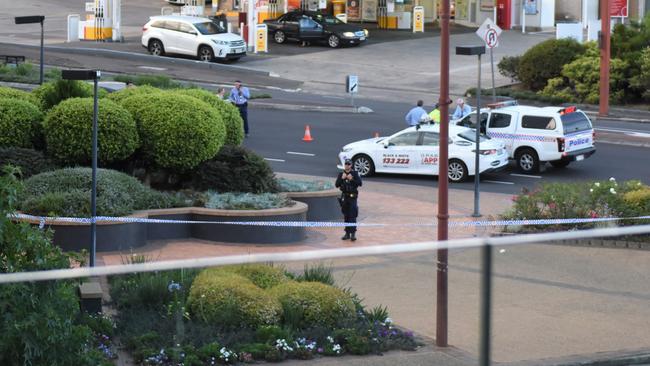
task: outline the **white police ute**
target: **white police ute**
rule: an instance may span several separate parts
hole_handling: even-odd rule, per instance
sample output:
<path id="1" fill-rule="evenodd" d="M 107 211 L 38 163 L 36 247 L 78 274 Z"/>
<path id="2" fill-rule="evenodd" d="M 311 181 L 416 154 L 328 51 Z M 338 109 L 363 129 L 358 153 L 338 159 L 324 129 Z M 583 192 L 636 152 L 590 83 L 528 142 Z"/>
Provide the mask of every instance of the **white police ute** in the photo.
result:
<path id="1" fill-rule="evenodd" d="M 345 145 L 339 155 L 339 169 L 343 169 L 343 164 L 346 159 L 351 159 L 354 168 L 362 177 L 377 173 L 419 174 L 424 175 L 439 175 L 439 158 L 440 128 L 439 124 L 424 124 L 417 127 L 409 127 L 390 136 L 375 138 L 359 141 Z M 460 182 L 464 180 L 475 172 L 475 162 L 476 136 L 475 131 L 464 127 L 449 125 L 449 143 L 448 178 L 453 182 Z M 479 146 L 479 173 L 499 170 L 508 164 L 508 157 L 503 143 L 482 135 Z"/>
<path id="2" fill-rule="evenodd" d="M 585 114 L 574 106 L 564 107 L 540 107 L 517 105 L 516 101 L 508 101 L 489 105 L 481 110 L 481 132 L 486 134 L 493 139 L 504 143 L 510 157 L 515 160 L 519 169 L 525 173 L 537 173 L 546 162 L 557 168 L 564 168 L 572 162 L 582 161 L 595 153 L 595 132 L 591 122 Z M 476 111 L 462 119 L 450 122 L 455 125 L 475 128 Z"/>

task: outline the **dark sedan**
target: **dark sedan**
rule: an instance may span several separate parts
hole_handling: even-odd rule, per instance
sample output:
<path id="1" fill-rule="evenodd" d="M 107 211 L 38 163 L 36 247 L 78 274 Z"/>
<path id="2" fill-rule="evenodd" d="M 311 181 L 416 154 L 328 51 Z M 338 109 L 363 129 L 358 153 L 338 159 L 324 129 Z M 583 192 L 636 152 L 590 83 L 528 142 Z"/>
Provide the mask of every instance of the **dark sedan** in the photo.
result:
<path id="1" fill-rule="evenodd" d="M 353 25 L 344 23 L 335 17 L 317 12 L 300 10 L 289 12 L 273 20 L 265 20 L 264 22 L 268 27 L 269 33 L 277 43 L 283 43 L 288 39 L 311 42 L 326 41 L 329 46 L 333 48 L 345 45 L 358 45 L 366 41 L 368 35 L 368 31 L 360 27 Z"/>

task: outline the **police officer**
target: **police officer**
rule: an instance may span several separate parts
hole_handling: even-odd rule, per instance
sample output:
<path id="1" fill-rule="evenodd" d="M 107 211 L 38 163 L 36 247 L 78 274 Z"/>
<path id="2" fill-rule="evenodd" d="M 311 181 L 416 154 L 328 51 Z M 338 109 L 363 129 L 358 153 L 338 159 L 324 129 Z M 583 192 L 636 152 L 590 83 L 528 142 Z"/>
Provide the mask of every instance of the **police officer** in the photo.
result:
<path id="1" fill-rule="evenodd" d="M 352 161 L 346 158 L 344 165 L 344 170 L 338 174 L 336 181 L 335 186 L 340 189 L 342 193 L 340 201 L 345 223 L 356 223 L 356 219 L 358 215 L 358 206 L 357 202 L 358 194 L 358 188 L 363 184 L 357 171 L 352 170 Z M 342 238 L 342 240 L 348 240 L 356 241 L 356 226 L 345 226 L 345 234 Z"/>

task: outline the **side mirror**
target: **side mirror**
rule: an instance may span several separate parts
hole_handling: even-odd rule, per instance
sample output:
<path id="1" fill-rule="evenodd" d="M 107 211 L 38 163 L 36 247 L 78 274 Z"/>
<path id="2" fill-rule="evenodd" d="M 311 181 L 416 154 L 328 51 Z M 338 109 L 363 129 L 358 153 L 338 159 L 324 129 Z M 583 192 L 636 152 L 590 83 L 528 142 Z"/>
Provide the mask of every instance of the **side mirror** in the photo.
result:
<path id="1" fill-rule="evenodd" d="M 192 35 L 196 35 L 195 36 L 199 34 L 197 32 L 192 30 L 192 31 L 187 32 Z"/>
<path id="2" fill-rule="evenodd" d="M 382 140 L 382 145 L 383 145 L 385 149 L 389 147 L 390 146 L 390 142 L 388 140 L 384 140 L 383 142 Z"/>

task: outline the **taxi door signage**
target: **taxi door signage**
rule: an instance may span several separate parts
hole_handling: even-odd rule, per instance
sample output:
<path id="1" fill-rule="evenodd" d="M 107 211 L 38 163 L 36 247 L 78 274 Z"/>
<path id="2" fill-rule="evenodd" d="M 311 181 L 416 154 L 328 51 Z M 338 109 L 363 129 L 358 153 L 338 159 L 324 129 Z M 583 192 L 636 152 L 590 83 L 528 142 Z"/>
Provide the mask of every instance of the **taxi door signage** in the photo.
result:
<path id="1" fill-rule="evenodd" d="M 266 24 L 256 24 L 255 29 L 255 43 L 254 41 L 255 49 L 254 53 L 263 52 L 268 52 L 268 30 Z"/>
<path id="2" fill-rule="evenodd" d="M 420 6 L 417 6 L 413 8 L 413 32 L 424 32 L 424 7 Z"/>

